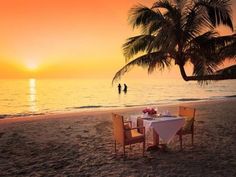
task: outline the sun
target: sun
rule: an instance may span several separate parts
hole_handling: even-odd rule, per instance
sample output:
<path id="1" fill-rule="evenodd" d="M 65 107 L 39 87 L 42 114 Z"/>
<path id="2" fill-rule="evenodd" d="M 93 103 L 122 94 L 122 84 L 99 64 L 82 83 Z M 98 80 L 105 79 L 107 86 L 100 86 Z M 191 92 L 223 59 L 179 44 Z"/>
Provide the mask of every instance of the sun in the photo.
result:
<path id="1" fill-rule="evenodd" d="M 37 70 L 38 66 L 38 64 L 34 62 L 28 62 L 26 65 L 27 69 L 28 69 L 32 71 L 33 71 Z"/>

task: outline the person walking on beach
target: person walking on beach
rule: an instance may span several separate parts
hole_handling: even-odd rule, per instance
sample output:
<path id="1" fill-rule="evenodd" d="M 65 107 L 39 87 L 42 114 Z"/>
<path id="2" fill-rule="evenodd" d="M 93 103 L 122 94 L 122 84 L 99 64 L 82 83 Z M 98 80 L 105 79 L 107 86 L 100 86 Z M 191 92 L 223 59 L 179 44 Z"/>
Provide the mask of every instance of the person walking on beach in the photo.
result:
<path id="1" fill-rule="evenodd" d="M 126 84 L 124 84 L 124 90 L 122 90 L 126 93 L 127 92 L 127 88 L 128 88 Z"/>
<path id="2" fill-rule="evenodd" d="M 121 91 L 121 84 L 119 82 L 118 87 L 118 92 L 120 95 Z"/>

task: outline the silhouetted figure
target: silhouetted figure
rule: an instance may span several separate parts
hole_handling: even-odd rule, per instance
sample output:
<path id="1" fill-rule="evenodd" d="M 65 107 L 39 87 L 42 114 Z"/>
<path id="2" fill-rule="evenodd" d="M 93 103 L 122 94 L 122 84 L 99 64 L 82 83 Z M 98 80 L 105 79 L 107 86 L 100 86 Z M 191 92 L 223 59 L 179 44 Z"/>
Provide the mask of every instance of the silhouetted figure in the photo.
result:
<path id="1" fill-rule="evenodd" d="M 118 92 L 120 95 L 121 91 L 121 84 L 119 82 L 118 87 Z"/>
<path id="2" fill-rule="evenodd" d="M 126 84 L 124 84 L 124 90 L 122 90 L 126 93 L 127 92 L 127 88 L 128 88 Z"/>

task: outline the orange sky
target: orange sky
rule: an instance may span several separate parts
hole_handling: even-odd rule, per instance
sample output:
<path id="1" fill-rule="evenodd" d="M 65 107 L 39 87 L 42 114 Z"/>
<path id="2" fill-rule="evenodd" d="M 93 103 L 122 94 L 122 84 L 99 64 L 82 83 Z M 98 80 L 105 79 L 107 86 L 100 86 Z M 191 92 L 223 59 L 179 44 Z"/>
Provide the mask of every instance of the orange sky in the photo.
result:
<path id="1" fill-rule="evenodd" d="M 126 63 L 123 56 L 121 47 L 127 37 L 134 35 L 131 26 L 129 26 L 127 21 L 128 15 L 128 10 L 134 5 L 138 3 L 149 5 L 155 1 L 149 0 L 121 0 L 117 1 L 101 0 L 86 1 L 72 0 L 0 0 L 0 69 L 1 71 L 0 78 L 27 78 L 31 77 L 42 78 L 62 77 L 63 78 L 75 77 L 84 78 L 96 78 L 105 77 L 112 78 L 115 72 Z M 29 69 L 36 66 L 35 70 Z M 234 2 L 234 7 L 236 7 L 236 2 Z"/>

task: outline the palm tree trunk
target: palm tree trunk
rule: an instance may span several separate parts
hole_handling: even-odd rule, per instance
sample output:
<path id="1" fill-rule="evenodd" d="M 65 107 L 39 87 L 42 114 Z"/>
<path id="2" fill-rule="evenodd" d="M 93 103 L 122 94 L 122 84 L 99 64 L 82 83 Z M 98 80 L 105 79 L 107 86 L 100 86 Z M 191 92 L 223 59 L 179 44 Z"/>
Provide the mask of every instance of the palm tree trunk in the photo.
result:
<path id="1" fill-rule="evenodd" d="M 188 76 L 187 76 L 183 65 L 179 65 L 180 71 L 182 78 L 186 81 L 188 81 Z"/>
<path id="2" fill-rule="evenodd" d="M 236 74 L 228 75 L 224 75 L 216 74 L 218 75 L 213 75 L 197 76 L 187 76 L 187 81 L 205 81 L 210 80 L 208 81 L 213 80 L 225 80 L 232 79 L 236 79 Z"/>
<path id="3" fill-rule="evenodd" d="M 182 78 L 186 81 L 206 81 L 210 80 L 208 81 L 215 80 L 223 80 L 232 79 L 236 79 L 236 73 L 232 74 L 214 74 L 210 75 L 198 76 L 187 76 L 183 65 L 179 65 L 180 71 Z"/>

